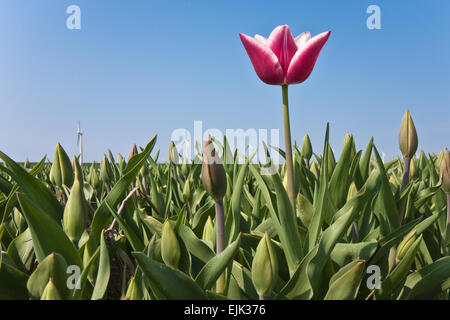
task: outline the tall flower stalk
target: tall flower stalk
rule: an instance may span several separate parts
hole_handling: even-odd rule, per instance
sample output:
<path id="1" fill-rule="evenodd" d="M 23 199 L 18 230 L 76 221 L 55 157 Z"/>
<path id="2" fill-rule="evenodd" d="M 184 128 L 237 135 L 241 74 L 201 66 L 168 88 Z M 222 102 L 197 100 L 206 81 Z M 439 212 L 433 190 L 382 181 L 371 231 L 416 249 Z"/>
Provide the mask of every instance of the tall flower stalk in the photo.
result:
<path id="1" fill-rule="evenodd" d="M 287 185 L 288 195 L 292 206 L 295 210 L 295 198 L 296 200 L 294 177 L 293 161 L 292 152 L 291 140 L 290 125 L 289 113 L 288 96 L 288 85 L 282 85 L 283 116 L 284 129 L 285 147 L 286 163 Z"/>

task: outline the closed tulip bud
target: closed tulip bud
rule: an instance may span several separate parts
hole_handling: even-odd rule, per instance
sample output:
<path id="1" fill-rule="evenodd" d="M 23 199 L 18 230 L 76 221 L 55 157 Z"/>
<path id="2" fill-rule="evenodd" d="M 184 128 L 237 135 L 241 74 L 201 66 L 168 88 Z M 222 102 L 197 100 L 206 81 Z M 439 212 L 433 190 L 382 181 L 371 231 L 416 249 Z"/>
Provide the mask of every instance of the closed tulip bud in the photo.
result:
<path id="1" fill-rule="evenodd" d="M 67 187 L 71 187 L 73 183 L 73 178 L 74 180 L 72 166 L 69 158 L 67 154 L 60 144 L 59 142 L 56 147 L 54 155 L 54 159 L 50 171 L 50 180 L 53 184 L 57 186 L 62 187 L 62 185 L 66 185 Z"/>
<path id="2" fill-rule="evenodd" d="M 347 200 L 348 201 L 355 196 L 358 191 L 356 186 L 354 182 L 352 182 L 348 191 Z"/>
<path id="3" fill-rule="evenodd" d="M 161 252 L 162 258 L 165 264 L 173 268 L 178 268 L 181 253 L 180 252 L 180 248 L 178 240 L 176 235 L 170 224 L 169 220 L 166 220 L 164 224 L 162 229 L 161 242 Z"/>
<path id="4" fill-rule="evenodd" d="M 397 251 L 397 256 L 396 260 L 399 261 L 403 258 L 408 250 L 415 241 L 416 239 L 416 230 L 413 230 L 406 236 L 398 246 Z"/>
<path id="5" fill-rule="evenodd" d="M 183 198 L 185 202 L 189 201 L 190 200 L 192 195 L 191 191 L 191 187 L 190 180 L 191 179 L 187 178 L 183 188 Z"/>
<path id="6" fill-rule="evenodd" d="M 97 172 L 95 168 L 95 162 L 91 167 L 90 171 L 89 182 L 91 186 L 95 189 L 99 187 L 100 185 L 100 180 L 98 176 Z"/>
<path id="7" fill-rule="evenodd" d="M 445 153 L 444 150 L 441 150 L 441 151 L 438 156 L 436 160 L 436 165 L 439 170 L 440 168 L 440 166 Z"/>
<path id="8" fill-rule="evenodd" d="M 204 187 L 211 196 L 215 201 L 221 200 L 226 193 L 227 189 L 227 180 L 225 171 L 222 162 L 216 153 L 210 138 L 206 142 L 204 147 L 202 164 L 201 175 L 202 182 Z"/>
<path id="9" fill-rule="evenodd" d="M 208 216 L 208 218 L 204 226 L 202 237 L 203 240 L 210 241 L 214 246 L 215 238 L 214 225 L 210 216 Z"/>
<path id="10" fill-rule="evenodd" d="M 85 229 L 88 212 L 87 205 L 84 193 L 84 185 L 82 172 L 81 167 L 76 157 L 73 157 L 73 165 L 75 169 L 75 180 L 73 185 L 67 202 L 64 211 L 63 223 L 65 232 L 72 241 L 78 241 L 83 233 Z"/>
<path id="11" fill-rule="evenodd" d="M 131 159 L 131 158 L 138 154 L 137 148 L 136 144 L 133 144 L 133 146 L 129 154 L 128 159 L 128 163 Z"/>
<path id="12" fill-rule="evenodd" d="M 450 194 L 450 154 L 448 149 L 446 149 L 440 165 L 440 175 L 443 181 L 442 182 L 442 189 L 443 189 L 445 193 Z"/>
<path id="13" fill-rule="evenodd" d="M 397 188 L 399 184 L 398 184 L 397 180 L 394 175 L 395 174 L 391 174 L 389 181 L 391 185 L 395 188 Z"/>
<path id="14" fill-rule="evenodd" d="M 30 165 L 28 157 L 25 159 L 24 166 L 24 168 L 28 169 L 29 167 L 30 169 Z"/>
<path id="15" fill-rule="evenodd" d="M 13 219 L 16 226 L 20 234 L 21 233 L 26 229 L 26 222 L 23 216 L 16 207 L 15 209 L 14 207 L 13 214 Z"/>
<path id="16" fill-rule="evenodd" d="M 49 278 L 49 281 L 46 286 L 44 290 L 42 295 L 41 300 L 61 300 L 61 297 L 54 283 L 52 278 Z"/>
<path id="17" fill-rule="evenodd" d="M 316 162 L 313 162 L 311 166 L 310 170 L 314 175 L 317 178 L 315 179 L 319 179 L 319 169 L 317 167 Z"/>
<path id="18" fill-rule="evenodd" d="M 129 284 L 124 300 L 142 300 L 143 296 L 136 283 L 135 277 L 133 276 L 130 280 Z"/>
<path id="19" fill-rule="evenodd" d="M 347 143 L 351 143 L 351 152 L 350 159 L 352 160 L 356 154 L 356 150 L 354 140 L 353 135 L 351 135 L 347 132 L 345 137 L 344 139 L 343 148 L 345 147 Z"/>
<path id="20" fill-rule="evenodd" d="M 113 174 L 111 166 L 105 154 L 104 157 L 100 165 L 100 175 L 103 182 L 107 184 L 111 183 L 113 176 Z"/>
<path id="21" fill-rule="evenodd" d="M 273 247 L 271 240 L 266 232 L 257 247 L 255 255 L 253 259 L 251 273 L 252 277 L 252 281 L 257 292 L 260 297 L 264 298 L 270 295 L 276 283 L 278 275 L 278 265 L 276 256 Z"/>
<path id="22" fill-rule="evenodd" d="M 171 141 L 169 147 L 169 158 L 170 162 L 177 164 L 178 164 L 179 160 L 179 155 L 175 145 L 173 141 Z"/>
<path id="23" fill-rule="evenodd" d="M 126 165 L 126 163 L 122 155 L 119 152 L 118 157 L 118 162 L 119 168 L 121 172 L 125 169 Z"/>
<path id="24" fill-rule="evenodd" d="M 187 177 L 189 173 L 188 159 L 187 157 L 183 157 L 183 159 L 181 167 L 181 171 L 184 177 Z"/>
<path id="25" fill-rule="evenodd" d="M 404 158 L 410 159 L 415 153 L 417 149 L 418 145 L 418 138 L 415 126 L 411 116 L 409 110 L 407 110 L 402 120 L 399 135 L 399 146 Z"/>
<path id="26" fill-rule="evenodd" d="M 313 153 L 311 142 L 309 137 L 308 134 L 305 134 L 303 141 L 301 152 L 302 157 L 308 161 L 309 161 L 312 156 L 312 151 Z"/>

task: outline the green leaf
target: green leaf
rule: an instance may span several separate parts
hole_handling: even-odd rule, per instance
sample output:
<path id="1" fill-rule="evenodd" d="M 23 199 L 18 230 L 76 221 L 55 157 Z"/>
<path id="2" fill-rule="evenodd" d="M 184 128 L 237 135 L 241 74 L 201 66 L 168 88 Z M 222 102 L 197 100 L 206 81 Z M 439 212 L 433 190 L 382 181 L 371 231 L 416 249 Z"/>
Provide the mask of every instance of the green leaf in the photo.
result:
<path id="1" fill-rule="evenodd" d="M 103 236 L 101 235 L 100 248 L 99 266 L 98 270 L 94 288 L 93 293 L 91 299 L 94 300 L 103 299 L 107 289 L 110 276 L 110 260 L 107 246 Z M 103 235 L 103 231 L 102 234 Z"/>
<path id="2" fill-rule="evenodd" d="M 28 290 L 27 292 L 26 286 L 28 278 L 26 274 L 19 270 L 14 266 L 6 262 L 8 260 L 2 256 L 6 254 L 4 252 L 0 252 L 0 254 L 3 258 L 1 259 L 0 270 L 0 300 L 24 300 L 29 299 Z"/>
<path id="3" fill-rule="evenodd" d="M 350 159 L 352 150 L 353 142 L 353 138 L 351 135 L 350 138 L 345 145 L 338 162 L 334 170 L 329 183 L 330 196 L 337 208 L 341 208 L 345 203 L 347 198 L 348 190 L 350 182 L 349 177 L 350 164 L 352 159 Z"/>
<path id="4" fill-rule="evenodd" d="M 36 299 L 40 299 L 48 283 L 50 278 L 52 278 L 55 285 L 62 297 L 69 298 L 69 291 L 67 287 L 67 268 L 68 266 L 63 256 L 58 253 L 52 253 L 45 258 L 38 266 L 28 279 L 27 286 L 30 295 Z"/>
<path id="5" fill-rule="evenodd" d="M 384 216 L 386 217 L 389 223 L 390 229 L 392 231 L 396 230 L 400 225 L 400 215 L 392 193 L 389 181 L 387 177 L 385 168 L 381 158 L 376 147 L 374 145 L 373 148 L 376 156 L 377 164 L 381 174 L 381 186 L 375 206 L 375 210 L 380 212 Z"/>
<path id="6" fill-rule="evenodd" d="M 142 251 L 144 249 L 144 245 L 139 236 L 134 232 L 133 228 L 128 225 L 126 221 L 113 210 L 107 202 L 106 201 L 106 205 L 111 213 L 119 224 L 120 227 L 124 232 L 128 241 L 129 241 L 134 250 L 138 250 Z"/>
<path id="7" fill-rule="evenodd" d="M 63 215 L 63 209 L 61 205 L 57 200 L 52 192 L 38 179 L 29 173 L 5 154 L 0 151 L 0 156 L 11 170 L 4 168 L 1 169 L 8 173 L 33 202 L 41 208 L 43 212 L 54 219 L 54 220 L 59 222 Z"/>
<path id="8" fill-rule="evenodd" d="M 335 245 L 338 240 L 348 229 L 357 215 L 370 201 L 373 196 L 374 190 L 373 186 L 376 185 L 370 178 L 364 187 L 335 214 L 336 221 L 324 231 L 318 243 L 304 258 L 300 263 L 291 278 L 285 286 L 280 292 L 277 298 L 304 299 L 311 299 L 314 295 L 318 288 L 320 277 Z"/>
<path id="9" fill-rule="evenodd" d="M 272 222 L 277 231 L 277 233 L 284 249 L 290 273 L 294 271 L 296 265 L 301 257 L 301 244 L 295 216 L 286 191 L 278 174 L 271 175 L 270 178 L 274 186 L 277 198 L 277 211 L 273 208 L 272 200 L 269 189 L 257 169 L 253 165 L 249 165 L 250 169 L 255 178 L 268 207 Z"/>
<path id="10" fill-rule="evenodd" d="M 389 299 L 395 289 L 400 285 L 401 281 L 405 279 L 408 274 L 413 263 L 421 241 L 422 241 L 422 235 L 420 235 L 414 243 L 409 248 L 405 255 L 391 273 L 383 280 L 381 284 L 381 288 L 375 292 L 376 299 Z"/>
<path id="11" fill-rule="evenodd" d="M 149 156 L 153 148 L 156 141 L 156 135 L 147 145 L 145 149 L 140 153 L 131 158 L 122 174 L 122 176 L 109 193 L 95 212 L 92 224 L 92 231 L 88 243 L 88 244 L 92 249 L 99 243 L 102 229 L 106 228 L 111 218 L 110 212 L 108 206 L 112 208 L 116 207 L 125 196 L 128 189 L 131 184 L 135 179 L 137 175 Z"/>
<path id="12" fill-rule="evenodd" d="M 365 265 L 365 260 L 360 260 L 358 261 L 354 261 L 343 267 L 331 278 L 330 282 L 330 286 L 328 291 L 324 299 L 327 300 L 344 300 L 355 299 L 357 295 L 364 271 Z"/>
<path id="13" fill-rule="evenodd" d="M 368 260 L 372 257 L 376 250 L 378 246 L 378 242 L 374 240 L 370 242 L 350 243 L 337 243 L 335 247 L 331 253 L 331 258 L 334 262 L 340 266 L 347 264 L 355 260 Z"/>
<path id="14" fill-rule="evenodd" d="M 140 252 L 134 252 L 133 255 L 146 276 L 150 279 L 151 283 L 156 287 L 158 291 L 164 295 L 167 300 L 203 300 L 207 299 L 206 293 L 188 276 L 182 272 L 155 261 L 149 258 L 144 254 Z"/>
<path id="15" fill-rule="evenodd" d="M 27 196 L 18 192 L 17 197 L 23 213 L 26 219 L 31 232 L 35 254 L 39 262 L 43 261 L 45 257 L 54 252 L 61 254 L 69 265 L 75 265 L 82 266 L 82 261 L 76 249 L 73 244 L 64 232 L 61 226 L 52 218 L 48 215 Z"/>
<path id="16" fill-rule="evenodd" d="M 444 282 L 450 280 L 450 257 L 446 256 L 436 261 L 409 275 L 400 294 L 399 299 L 434 299 L 438 293 L 441 292 L 441 287 Z"/>
<path id="17" fill-rule="evenodd" d="M 197 276 L 195 281 L 198 285 L 204 289 L 210 289 L 215 282 L 224 271 L 233 259 L 236 253 L 239 248 L 240 240 L 240 235 L 233 243 L 232 243 L 222 252 L 218 255 L 209 260 L 201 270 Z"/>

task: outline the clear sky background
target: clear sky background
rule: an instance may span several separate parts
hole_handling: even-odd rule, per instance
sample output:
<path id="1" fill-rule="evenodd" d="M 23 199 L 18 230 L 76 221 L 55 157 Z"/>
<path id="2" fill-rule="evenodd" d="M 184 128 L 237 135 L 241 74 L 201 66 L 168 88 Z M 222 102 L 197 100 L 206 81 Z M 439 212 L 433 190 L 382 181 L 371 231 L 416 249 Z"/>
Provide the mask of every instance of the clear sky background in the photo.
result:
<path id="1" fill-rule="evenodd" d="M 203 120 L 203 128 L 266 128 L 282 128 L 281 87 L 265 85 L 257 77 L 239 38 L 238 33 L 269 35 L 272 29 L 281 24 L 288 24 L 295 35 L 308 30 L 314 35 L 328 30 L 332 33 L 319 58 L 312 74 L 306 82 L 289 87 L 292 135 L 300 144 L 306 131 L 310 135 L 314 151 L 321 152 L 326 122 L 331 123 L 331 146 L 340 151 L 346 131 L 354 134 L 357 148 L 364 148 L 372 135 L 379 150 L 386 153 L 386 159 L 398 156 L 398 131 L 404 111 L 410 109 L 418 131 L 420 149 L 436 153 L 450 144 L 450 0 L 416 1 L 349 0 L 341 1 L 181 0 L 69 0 L 0 0 L 0 150 L 21 162 L 28 156 L 31 161 L 38 161 L 45 153 L 52 159 L 55 145 L 59 141 L 70 155 L 77 153 L 76 138 L 77 121 L 81 121 L 85 144 L 84 161 L 99 161 L 108 148 L 127 157 L 133 143 L 143 146 L 157 133 L 162 159 L 166 159 L 171 132 L 179 127 L 193 131 L 194 120 Z M 67 30 L 66 25 L 66 8 L 73 4 L 81 6 L 81 30 Z M 381 7 L 381 30 L 370 30 L 366 28 L 367 8 L 371 3 Z"/>

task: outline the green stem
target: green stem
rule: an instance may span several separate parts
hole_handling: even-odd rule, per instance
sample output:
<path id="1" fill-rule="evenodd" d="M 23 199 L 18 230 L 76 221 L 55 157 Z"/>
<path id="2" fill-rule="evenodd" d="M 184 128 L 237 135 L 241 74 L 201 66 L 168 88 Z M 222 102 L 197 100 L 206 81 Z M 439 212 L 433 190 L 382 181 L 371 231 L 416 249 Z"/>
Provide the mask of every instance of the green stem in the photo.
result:
<path id="1" fill-rule="evenodd" d="M 446 234 L 445 244 L 449 243 L 450 233 L 450 193 L 447 193 L 447 217 Z M 450 248 L 449 246 L 447 254 L 450 255 Z"/>
<path id="2" fill-rule="evenodd" d="M 287 184 L 287 192 L 293 209 L 294 215 L 296 211 L 295 208 L 295 197 L 296 199 L 294 180 L 293 165 L 292 150 L 291 143 L 290 124 L 289 117 L 288 94 L 288 85 L 282 85 L 283 110 L 284 129 L 285 147 L 286 164 Z"/>
<path id="3" fill-rule="evenodd" d="M 450 193 L 448 193 L 447 196 L 447 225 L 449 228 L 450 224 Z"/>
<path id="4" fill-rule="evenodd" d="M 225 225 L 224 208 L 222 199 L 215 202 L 216 220 L 216 249 L 218 255 L 225 249 L 225 243 L 226 239 L 225 232 Z M 217 293 L 223 293 L 225 286 L 225 276 L 223 273 L 218 279 L 216 285 L 216 289 Z"/>
<path id="5" fill-rule="evenodd" d="M 402 181 L 402 189 L 404 189 L 409 182 L 410 168 L 410 164 L 411 158 L 406 158 L 405 156 L 404 161 L 404 165 Z"/>

